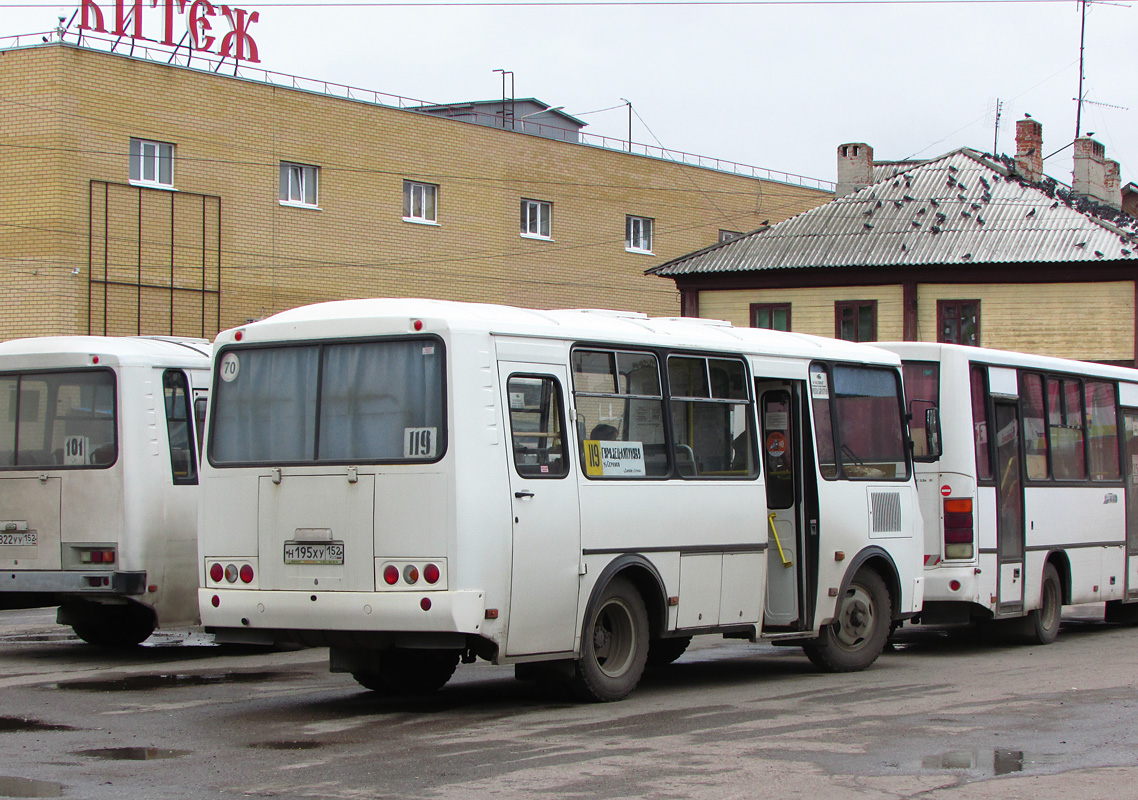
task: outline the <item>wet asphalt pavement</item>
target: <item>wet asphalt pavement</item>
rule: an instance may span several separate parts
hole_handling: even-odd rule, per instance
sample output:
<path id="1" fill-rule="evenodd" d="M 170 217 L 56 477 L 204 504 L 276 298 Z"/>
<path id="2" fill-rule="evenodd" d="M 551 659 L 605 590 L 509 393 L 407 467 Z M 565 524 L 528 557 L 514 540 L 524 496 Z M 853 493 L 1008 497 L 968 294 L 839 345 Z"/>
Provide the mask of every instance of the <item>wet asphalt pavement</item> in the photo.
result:
<path id="1" fill-rule="evenodd" d="M 159 632 L 142 647 L 120 652 L 87 646 L 55 623 L 51 610 L 0 613 L 0 797 L 165 798 L 676 798 L 1014 798 L 1138 798 L 1138 629 L 1104 624 L 1100 607 L 1069 608 L 1059 640 L 1049 647 L 1008 644 L 954 629 L 901 629 L 895 646 L 867 672 L 844 675 L 819 674 L 798 650 L 704 638 L 674 665 L 649 674 L 631 697 L 616 704 L 578 704 L 559 693 L 514 680 L 512 667 L 462 666 L 444 690 L 427 699 L 389 698 L 363 691 L 349 676 L 327 672 L 327 651 L 218 647 L 202 632 Z"/>

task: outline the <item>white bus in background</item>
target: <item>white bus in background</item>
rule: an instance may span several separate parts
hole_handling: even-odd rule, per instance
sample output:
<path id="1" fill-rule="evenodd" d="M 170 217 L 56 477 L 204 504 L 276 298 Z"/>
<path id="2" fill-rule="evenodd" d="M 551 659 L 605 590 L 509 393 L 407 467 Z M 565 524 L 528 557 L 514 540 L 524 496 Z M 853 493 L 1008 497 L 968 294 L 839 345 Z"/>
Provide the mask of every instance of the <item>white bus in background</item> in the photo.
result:
<path id="1" fill-rule="evenodd" d="M 583 698 L 617 700 L 634 689 L 646 664 L 674 661 L 696 633 L 800 643 L 817 664 L 835 672 L 865 668 L 878 657 L 892 624 L 919 611 L 922 591 L 920 524 L 902 405 L 899 359 L 884 351 L 825 339 L 732 327 L 724 323 L 598 311 L 540 311 L 426 300 L 357 300 L 300 307 L 219 335 L 202 480 L 199 538 L 202 623 L 220 641 L 329 645 L 331 666 L 373 690 L 431 692 L 447 682 L 460 660 L 515 664 L 518 677 L 569 681 Z"/>
<path id="2" fill-rule="evenodd" d="M 1051 643 L 1058 633 L 1062 604 L 1106 602 L 1108 620 L 1138 622 L 1138 370 L 965 346 L 915 343 L 882 343 L 881 347 L 901 355 L 916 452 L 918 484 L 925 528 L 926 591 L 920 621 L 929 623 L 1021 619 L 1011 625 L 1036 642 Z"/>
<path id="3" fill-rule="evenodd" d="M 198 455 L 195 416 L 203 416 L 210 366 L 208 341 L 152 337 L 119 338 L 70 336 L 23 339 L 0 343 L 0 609 L 59 606 L 58 619 L 91 644 L 127 646 L 144 641 L 156 627 L 197 624 L 196 516 Z"/>

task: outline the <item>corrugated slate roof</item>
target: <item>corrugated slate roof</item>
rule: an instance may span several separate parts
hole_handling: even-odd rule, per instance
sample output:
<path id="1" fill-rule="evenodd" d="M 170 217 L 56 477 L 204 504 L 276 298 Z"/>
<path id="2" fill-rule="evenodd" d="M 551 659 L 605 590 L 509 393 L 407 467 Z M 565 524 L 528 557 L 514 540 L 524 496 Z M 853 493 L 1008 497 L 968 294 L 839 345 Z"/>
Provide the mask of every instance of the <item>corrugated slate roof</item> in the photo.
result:
<path id="1" fill-rule="evenodd" d="M 987 263 L 991 264 L 1138 261 L 1138 220 L 1098 204 L 1073 198 L 1051 178 L 1035 185 L 1016 175 L 1009 158 L 996 159 L 966 148 L 926 162 L 890 165 L 886 176 L 875 171 L 876 183 L 781 222 L 654 267 L 647 273 L 668 276 L 794 268 L 872 266 L 891 267 Z"/>

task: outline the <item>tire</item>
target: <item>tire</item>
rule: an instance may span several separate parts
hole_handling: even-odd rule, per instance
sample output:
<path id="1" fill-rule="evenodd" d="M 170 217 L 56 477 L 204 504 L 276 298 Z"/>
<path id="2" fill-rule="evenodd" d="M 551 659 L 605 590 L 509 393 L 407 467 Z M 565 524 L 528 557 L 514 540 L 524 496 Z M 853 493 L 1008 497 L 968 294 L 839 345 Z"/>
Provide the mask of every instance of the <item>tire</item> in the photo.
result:
<path id="1" fill-rule="evenodd" d="M 71 626 L 76 635 L 86 643 L 97 646 L 112 647 L 130 647 L 137 646 L 150 637 L 156 627 L 156 619 L 154 613 L 147 607 L 131 603 L 123 606 L 90 606 L 82 608 Z"/>
<path id="2" fill-rule="evenodd" d="M 646 667 L 661 667 L 672 663 L 682 655 L 691 643 L 692 637 L 682 637 L 660 638 L 650 640 Z"/>
<path id="3" fill-rule="evenodd" d="M 435 693 L 447 683 L 455 671 L 459 660 L 459 652 L 447 650 L 409 650 L 395 649 L 380 653 L 376 669 L 352 673 L 353 679 L 369 690 L 391 694 L 421 695 Z"/>
<path id="4" fill-rule="evenodd" d="M 850 672 L 865 669 L 875 661 L 882 651 L 891 630 L 892 618 L 890 596 L 881 575 L 870 569 L 860 569 L 851 580 L 839 605 L 833 622 L 822 629 L 818 637 L 803 646 L 806 655 L 815 666 L 826 672 Z"/>
<path id="5" fill-rule="evenodd" d="M 622 699 L 636 687 L 644 671 L 649 651 L 648 619 L 644 601 L 634 586 L 624 578 L 616 577 L 606 586 L 590 609 L 582 631 L 581 655 L 576 663 L 572 686 L 575 694 L 583 700 L 608 702 Z"/>
<path id="6" fill-rule="evenodd" d="M 1054 642 L 1058 635 L 1061 621 L 1062 609 L 1062 587 L 1057 569 L 1053 564 L 1049 563 L 1044 566 L 1041 587 L 1040 608 L 1029 611 L 1022 622 L 1022 633 L 1030 643 L 1045 645 Z"/>

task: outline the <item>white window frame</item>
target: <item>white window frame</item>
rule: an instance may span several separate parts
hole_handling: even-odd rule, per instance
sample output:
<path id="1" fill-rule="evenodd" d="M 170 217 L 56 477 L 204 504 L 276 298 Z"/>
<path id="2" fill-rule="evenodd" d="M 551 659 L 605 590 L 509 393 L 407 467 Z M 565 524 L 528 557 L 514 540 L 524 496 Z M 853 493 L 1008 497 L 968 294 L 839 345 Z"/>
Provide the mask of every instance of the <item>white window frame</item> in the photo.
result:
<path id="1" fill-rule="evenodd" d="M 309 208 L 319 208 L 319 167 L 286 161 L 280 161 L 279 199 L 280 205 Z"/>
<path id="2" fill-rule="evenodd" d="M 543 201 L 527 199 L 521 199 L 521 231 L 520 235 L 524 238 L 552 241 L 552 204 L 547 201 Z"/>
<path id="3" fill-rule="evenodd" d="M 174 172 L 175 148 L 174 144 L 132 137 L 130 141 L 129 166 L 130 183 L 134 185 L 168 189 L 174 189 Z"/>
<path id="4" fill-rule="evenodd" d="M 438 185 L 412 180 L 404 180 L 403 193 L 403 221 L 429 225 L 438 225 Z"/>
<path id="5" fill-rule="evenodd" d="M 626 252 L 652 254 L 654 219 L 650 218 L 631 215 L 626 215 Z"/>

